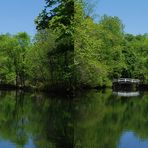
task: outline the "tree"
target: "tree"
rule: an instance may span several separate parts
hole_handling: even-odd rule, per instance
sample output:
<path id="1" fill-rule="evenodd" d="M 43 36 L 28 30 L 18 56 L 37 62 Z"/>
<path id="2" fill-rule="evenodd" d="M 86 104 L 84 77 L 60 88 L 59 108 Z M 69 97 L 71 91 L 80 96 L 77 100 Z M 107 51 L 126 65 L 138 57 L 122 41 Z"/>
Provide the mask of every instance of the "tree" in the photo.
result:
<path id="1" fill-rule="evenodd" d="M 3 57 L 1 65 L 1 81 L 4 81 L 4 83 L 9 83 L 14 84 L 18 86 L 19 85 L 23 86 L 25 85 L 26 69 L 25 61 L 26 51 L 28 50 L 30 42 L 30 39 L 28 35 L 24 32 L 20 33 L 17 33 L 19 34 L 13 36 L 8 34 L 5 35 L 1 35 L 0 40 L 0 50 L 1 54 Z"/>
<path id="2" fill-rule="evenodd" d="M 51 70 L 52 72 L 51 76 L 52 82 L 51 86 L 68 89 L 72 89 L 73 85 L 73 76 L 74 50 L 74 43 L 73 36 L 74 30 L 73 26 L 74 20 L 73 22 L 74 14 L 74 1 L 72 0 L 45 0 L 46 4 L 45 8 L 35 21 L 37 25 L 37 29 L 40 30 L 48 29 L 53 31 L 54 32 L 56 36 L 56 40 L 55 45 L 53 49 L 49 48 L 48 55 L 50 68 L 49 71 Z"/>

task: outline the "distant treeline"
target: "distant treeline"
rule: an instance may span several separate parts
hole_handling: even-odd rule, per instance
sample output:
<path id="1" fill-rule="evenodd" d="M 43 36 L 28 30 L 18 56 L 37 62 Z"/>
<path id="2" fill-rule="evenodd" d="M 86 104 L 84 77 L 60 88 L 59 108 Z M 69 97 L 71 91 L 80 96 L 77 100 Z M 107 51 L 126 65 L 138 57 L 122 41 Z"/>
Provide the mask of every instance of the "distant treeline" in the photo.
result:
<path id="1" fill-rule="evenodd" d="M 118 17 L 103 16 L 100 21 L 96 23 L 86 12 L 85 3 L 78 0 L 46 0 L 46 7 L 38 16 L 35 21 L 37 28 L 37 33 L 32 41 L 27 33 L 23 32 L 13 35 L 5 34 L 0 36 L 0 84 L 10 84 L 20 86 L 29 86 L 42 89 L 53 89 L 72 90 L 76 88 L 84 87 L 107 86 L 111 86 L 112 79 L 121 77 L 136 78 L 140 79 L 143 83 L 147 83 L 148 79 L 148 34 L 140 35 L 136 35 L 126 34 L 122 23 Z"/>

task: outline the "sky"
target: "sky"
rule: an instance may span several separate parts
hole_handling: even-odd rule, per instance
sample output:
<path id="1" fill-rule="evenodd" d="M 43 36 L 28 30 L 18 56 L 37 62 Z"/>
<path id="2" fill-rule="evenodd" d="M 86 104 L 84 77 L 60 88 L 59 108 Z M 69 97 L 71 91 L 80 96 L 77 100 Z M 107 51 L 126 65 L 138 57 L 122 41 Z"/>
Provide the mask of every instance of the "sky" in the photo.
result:
<path id="1" fill-rule="evenodd" d="M 0 0 L 0 34 L 8 33 L 13 34 L 15 34 L 19 32 L 26 32 L 31 36 L 33 36 L 34 35 L 36 31 L 35 27 L 34 20 L 42 10 L 44 8 L 45 4 L 44 0 Z"/>
<path id="2" fill-rule="evenodd" d="M 118 16 L 124 25 L 125 27 L 124 31 L 127 33 L 135 34 L 141 34 L 148 33 L 148 0 L 98 0 L 95 7 L 95 11 L 99 17 L 105 14 L 109 15 L 110 16 Z"/>
<path id="3" fill-rule="evenodd" d="M 33 36 L 36 32 L 34 21 L 34 20 L 45 6 L 45 4 L 44 0 L 1 0 L 0 3 L 0 34 L 3 33 L 7 33 L 14 34 L 18 32 L 24 31 L 28 33 L 29 35 Z M 148 33 L 148 0 L 93 0 L 97 2 L 95 8 L 95 13 L 101 16 L 105 14 L 112 16 L 117 16 L 120 18 L 123 23 L 125 27 L 124 31 L 128 33 L 137 34 L 141 34 Z"/>

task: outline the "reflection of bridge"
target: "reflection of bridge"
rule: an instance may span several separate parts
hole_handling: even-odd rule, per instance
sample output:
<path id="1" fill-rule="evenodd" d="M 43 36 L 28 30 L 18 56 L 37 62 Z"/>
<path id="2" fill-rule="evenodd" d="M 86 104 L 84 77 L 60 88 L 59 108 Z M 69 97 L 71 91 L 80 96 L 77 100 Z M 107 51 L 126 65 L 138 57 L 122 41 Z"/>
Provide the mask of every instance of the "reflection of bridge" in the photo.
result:
<path id="1" fill-rule="evenodd" d="M 139 84 L 140 82 L 140 80 L 139 79 L 125 78 L 118 78 L 120 79 L 115 79 L 114 78 L 113 83 L 135 83 Z"/>
<path id="2" fill-rule="evenodd" d="M 113 92 L 114 95 L 128 97 L 139 96 L 140 95 L 139 91 L 135 92 Z"/>

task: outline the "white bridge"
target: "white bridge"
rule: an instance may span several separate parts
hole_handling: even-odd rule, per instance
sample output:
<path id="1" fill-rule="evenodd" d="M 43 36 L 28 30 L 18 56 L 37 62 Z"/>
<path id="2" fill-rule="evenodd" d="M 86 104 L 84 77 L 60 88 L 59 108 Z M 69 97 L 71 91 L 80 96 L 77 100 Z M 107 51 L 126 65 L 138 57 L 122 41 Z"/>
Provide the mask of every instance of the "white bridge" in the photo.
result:
<path id="1" fill-rule="evenodd" d="M 125 78 L 118 78 L 120 79 L 115 79 L 114 78 L 113 83 L 135 83 L 139 84 L 140 82 L 140 80 L 139 79 Z"/>

